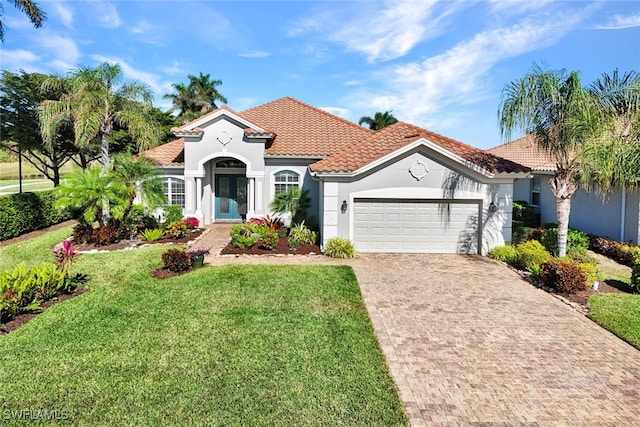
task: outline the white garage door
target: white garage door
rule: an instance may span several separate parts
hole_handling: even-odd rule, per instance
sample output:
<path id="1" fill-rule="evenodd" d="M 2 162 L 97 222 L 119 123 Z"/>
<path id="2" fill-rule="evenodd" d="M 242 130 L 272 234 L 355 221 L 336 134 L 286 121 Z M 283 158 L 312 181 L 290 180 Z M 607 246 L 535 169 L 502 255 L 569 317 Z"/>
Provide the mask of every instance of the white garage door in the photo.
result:
<path id="1" fill-rule="evenodd" d="M 365 252 L 416 253 L 478 253 L 478 228 L 477 221 L 480 205 L 478 200 L 460 201 L 452 202 L 444 200 L 371 199 L 355 199 L 353 213 L 353 240 L 357 251 Z"/>

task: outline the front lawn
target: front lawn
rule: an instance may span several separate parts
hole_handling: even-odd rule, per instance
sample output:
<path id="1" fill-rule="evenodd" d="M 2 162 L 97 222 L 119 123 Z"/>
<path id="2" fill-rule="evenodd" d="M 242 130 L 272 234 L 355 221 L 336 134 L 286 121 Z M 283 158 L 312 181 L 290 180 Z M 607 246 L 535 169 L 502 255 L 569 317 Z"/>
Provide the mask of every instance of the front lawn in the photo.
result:
<path id="1" fill-rule="evenodd" d="M 343 266 L 244 266 L 206 267 L 166 281 L 150 278 L 149 271 L 161 264 L 160 255 L 167 247 L 158 246 L 120 252 L 81 256 L 72 269 L 89 274 L 90 292 L 54 306 L 18 330 L 0 338 L 0 410 L 26 410 L 63 411 L 71 424 L 92 425 L 401 425 L 408 423 L 362 300 L 352 268 Z M 29 241 L 0 248 L 0 269 L 12 268 L 18 260 L 53 259 L 48 247 L 61 239 L 60 230 Z"/>
<path id="2" fill-rule="evenodd" d="M 640 349 L 640 295 L 611 293 L 595 295 L 589 298 L 589 306 L 590 312 L 588 316 L 597 323 L 614 334 Z"/>

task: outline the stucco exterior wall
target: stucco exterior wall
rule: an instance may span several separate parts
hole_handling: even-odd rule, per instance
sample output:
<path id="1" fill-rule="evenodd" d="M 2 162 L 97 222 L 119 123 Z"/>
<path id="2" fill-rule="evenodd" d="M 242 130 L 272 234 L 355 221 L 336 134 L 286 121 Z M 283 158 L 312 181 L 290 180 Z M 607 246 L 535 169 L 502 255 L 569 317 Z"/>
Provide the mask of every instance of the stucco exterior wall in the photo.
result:
<path id="1" fill-rule="evenodd" d="M 353 233 L 351 226 L 351 208 L 344 213 L 339 209 L 345 200 L 350 208 L 355 198 L 363 197 L 372 198 L 458 199 L 477 200 L 482 203 L 483 218 L 482 253 L 511 240 L 511 230 L 513 191 L 513 179 L 491 179 L 425 148 L 411 151 L 355 178 L 331 179 L 325 178 L 323 193 L 324 212 L 323 221 L 323 244 L 331 237 L 337 236 L 352 239 Z M 412 176 L 409 171 L 417 161 L 424 163 L 428 169 L 426 176 L 419 180 Z M 492 201 L 499 207 L 497 212 L 488 212 L 488 206 Z"/>
<path id="2" fill-rule="evenodd" d="M 320 216 L 319 189 L 319 182 L 312 177 L 307 166 L 317 160 L 289 159 L 281 159 L 267 158 L 265 165 L 265 184 L 263 190 L 264 210 L 265 214 L 271 212 L 270 205 L 275 197 L 274 174 L 283 170 L 291 170 L 299 174 L 303 189 L 308 190 L 311 201 L 311 206 L 308 212 L 309 215 L 313 215 L 317 222 Z"/>

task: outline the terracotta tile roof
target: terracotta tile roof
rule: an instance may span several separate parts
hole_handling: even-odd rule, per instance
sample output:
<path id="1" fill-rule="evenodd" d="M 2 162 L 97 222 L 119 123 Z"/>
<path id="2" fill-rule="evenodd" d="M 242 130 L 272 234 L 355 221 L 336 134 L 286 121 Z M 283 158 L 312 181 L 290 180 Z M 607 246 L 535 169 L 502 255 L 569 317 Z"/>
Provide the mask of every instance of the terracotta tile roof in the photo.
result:
<path id="1" fill-rule="evenodd" d="M 493 155 L 487 152 L 441 135 L 403 122 L 398 122 L 379 131 L 355 145 L 333 156 L 311 165 L 311 169 L 316 172 L 353 172 L 395 151 L 423 138 L 491 173 L 527 172 L 528 168 Z"/>
<path id="2" fill-rule="evenodd" d="M 184 139 L 181 138 L 164 144 L 140 153 L 145 157 L 154 161 L 161 166 L 178 166 L 176 167 L 184 166 Z"/>
<path id="3" fill-rule="evenodd" d="M 239 115 L 249 121 L 276 134 L 275 138 L 265 151 L 265 155 L 283 155 L 328 156 L 339 152 L 371 135 L 372 131 L 349 121 L 289 97 L 284 97 L 268 103 L 243 111 Z"/>
<path id="4" fill-rule="evenodd" d="M 534 137 L 529 134 L 523 137 L 490 149 L 488 151 L 493 154 L 528 167 L 533 170 L 540 171 L 555 171 L 556 167 L 556 162 L 554 156 L 549 153 L 545 150 L 540 148 L 536 143 Z"/>

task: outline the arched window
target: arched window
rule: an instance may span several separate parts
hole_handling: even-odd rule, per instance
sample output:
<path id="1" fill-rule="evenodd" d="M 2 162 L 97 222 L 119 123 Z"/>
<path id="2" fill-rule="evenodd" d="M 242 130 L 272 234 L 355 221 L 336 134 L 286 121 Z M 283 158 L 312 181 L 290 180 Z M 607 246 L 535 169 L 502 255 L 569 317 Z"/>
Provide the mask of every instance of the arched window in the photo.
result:
<path id="1" fill-rule="evenodd" d="M 287 191 L 291 188 L 295 188 L 299 187 L 299 174 L 293 171 L 289 170 L 283 170 L 274 174 L 274 194 L 276 195 Z"/>
<path id="2" fill-rule="evenodd" d="M 162 177 L 164 193 L 168 200 L 168 204 L 173 205 L 178 205 L 184 208 L 185 206 L 185 187 L 184 180 L 179 178 L 171 177 Z"/>

